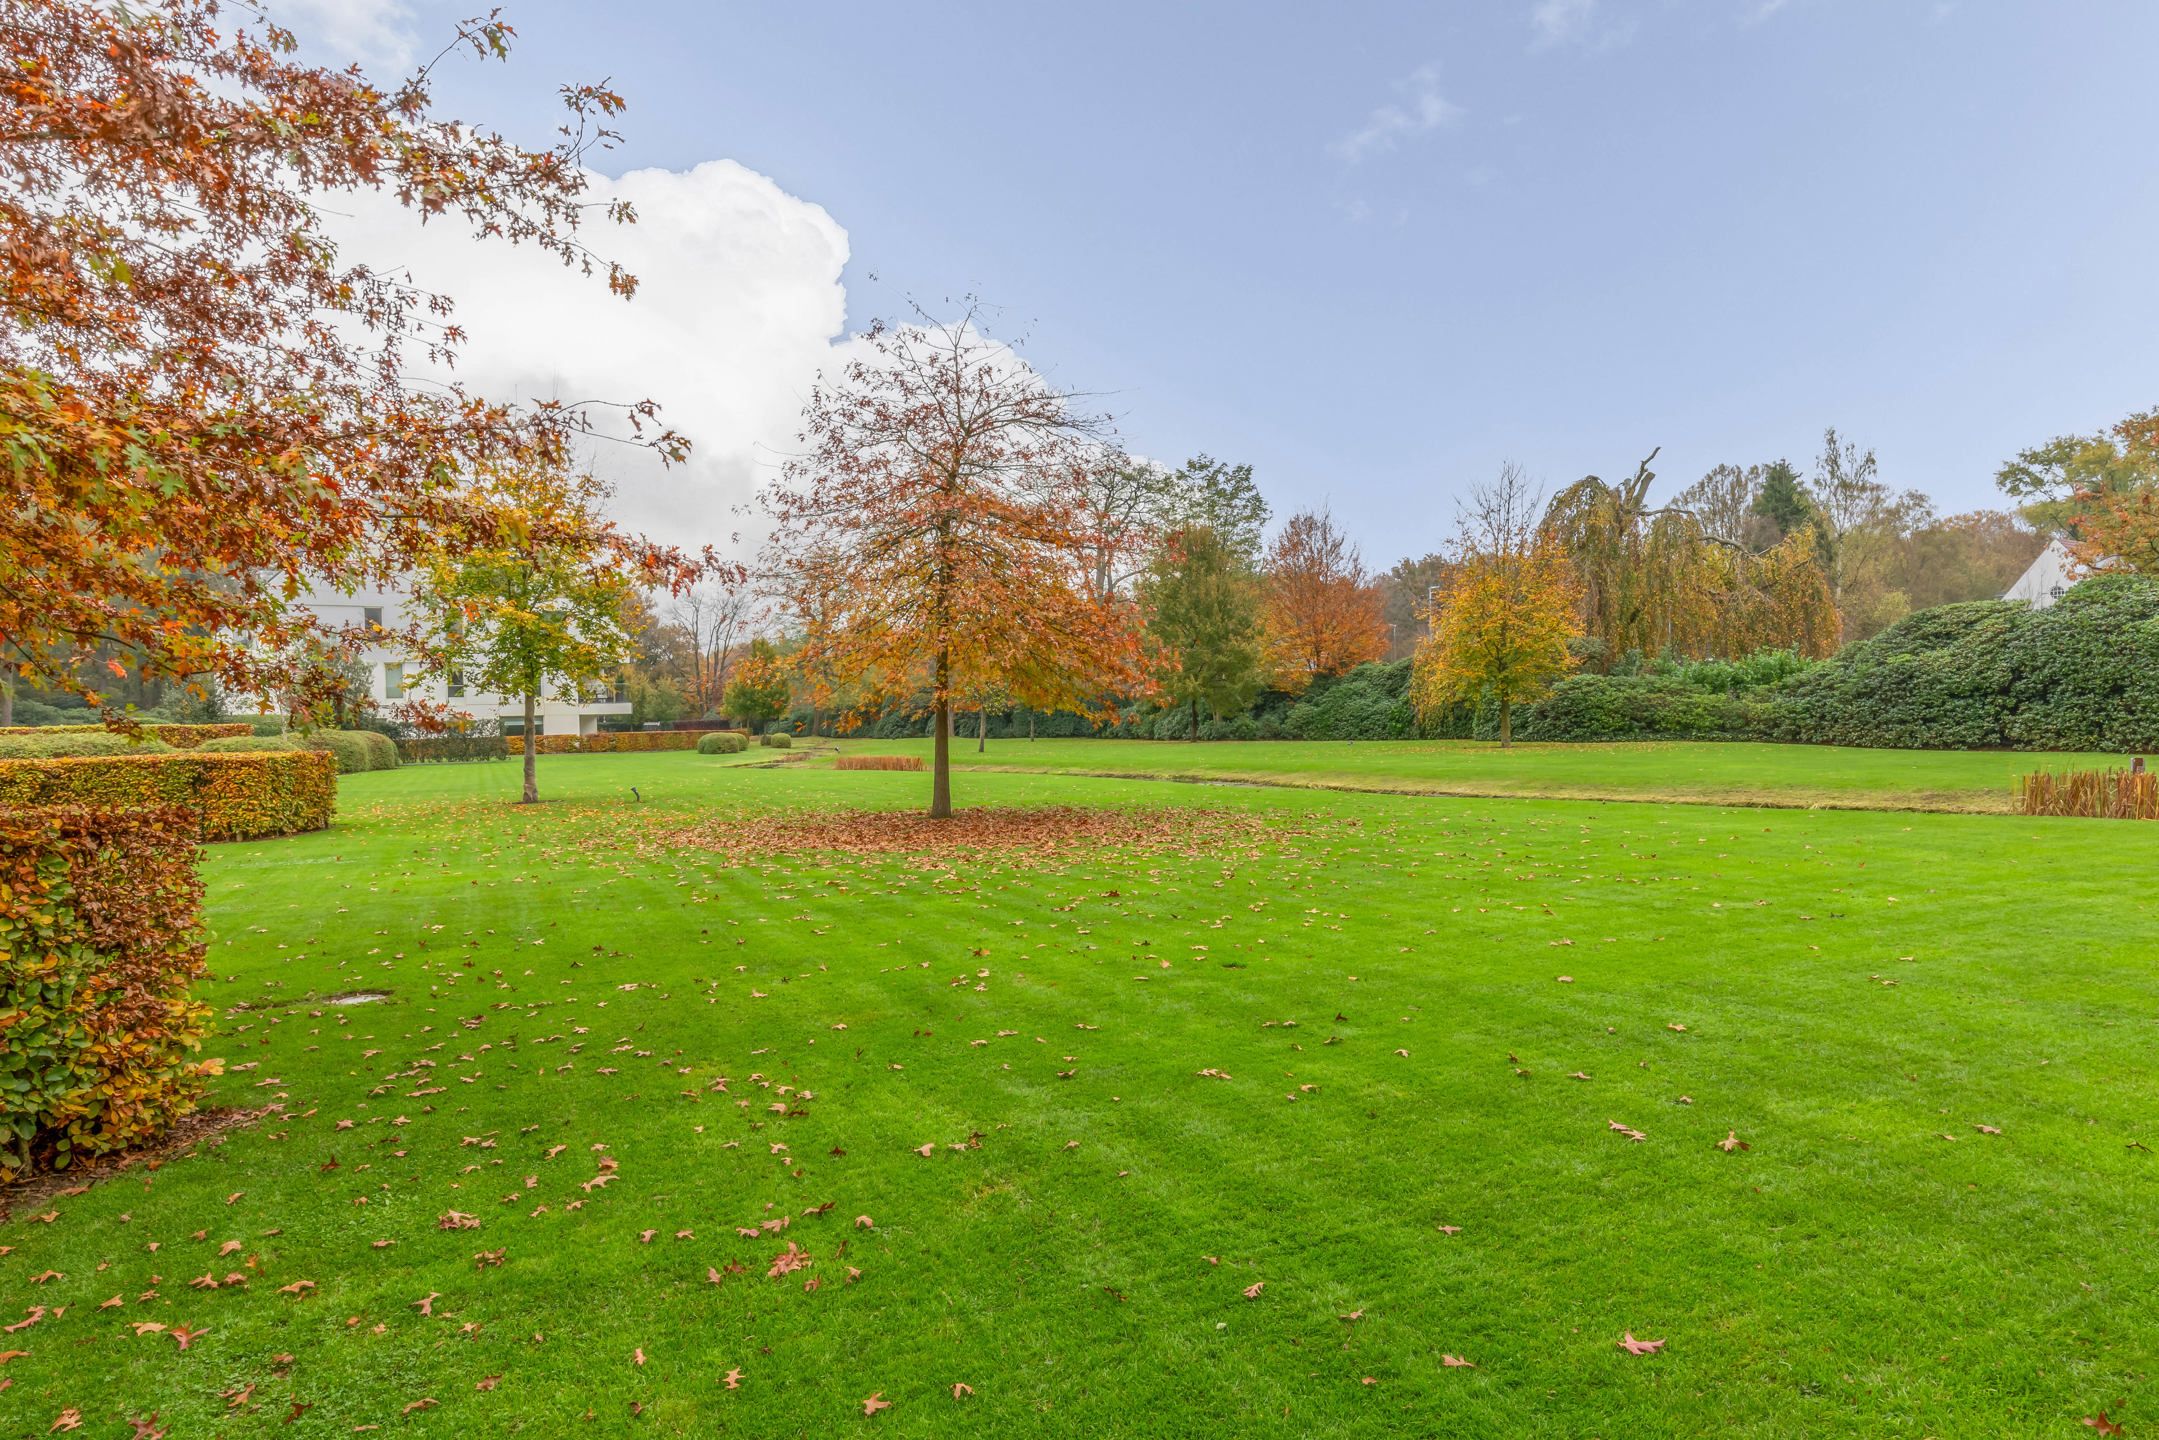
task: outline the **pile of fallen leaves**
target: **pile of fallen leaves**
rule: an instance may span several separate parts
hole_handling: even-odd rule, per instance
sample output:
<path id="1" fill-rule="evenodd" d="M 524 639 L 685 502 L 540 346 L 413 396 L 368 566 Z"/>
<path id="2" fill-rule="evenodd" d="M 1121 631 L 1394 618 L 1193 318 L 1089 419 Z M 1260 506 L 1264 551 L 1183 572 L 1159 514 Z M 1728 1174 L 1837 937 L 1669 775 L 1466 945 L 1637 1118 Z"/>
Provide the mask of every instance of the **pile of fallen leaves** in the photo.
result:
<path id="1" fill-rule="evenodd" d="M 920 811 L 829 811 L 709 822 L 661 831 L 656 838 L 672 847 L 713 852 L 739 863 L 781 854 L 822 852 L 861 856 L 908 855 L 936 865 L 956 852 L 998 851 L 1003 861 L 1062 860 L 1097 850 L 1172 852 L 1187 856 L 1224 856 L 1232 846 L 1253 853 L 1280 842 L 1287 834 L 1279 822 L 1248 814 L 1181 808 L 983 807 L 959 811 L 949 819 L 933 820 Z"/>

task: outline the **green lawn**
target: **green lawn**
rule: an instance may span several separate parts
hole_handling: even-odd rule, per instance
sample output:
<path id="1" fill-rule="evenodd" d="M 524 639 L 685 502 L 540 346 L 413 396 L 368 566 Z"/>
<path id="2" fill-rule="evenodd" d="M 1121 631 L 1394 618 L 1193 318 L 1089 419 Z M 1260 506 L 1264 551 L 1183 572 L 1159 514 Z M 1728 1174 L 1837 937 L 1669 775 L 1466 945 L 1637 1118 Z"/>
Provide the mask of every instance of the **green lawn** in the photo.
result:
<path id="1" fill-rule="evenodd" d="M 1960 812 L 2008 812 L 2017 778 L 2038 769 L 2122 767 L 2124 755 L 1884 750 L 1749 743 L 1522 744 L 1505 750 L 1485 741 L 1306 742 L 1173 742 L 1081 740 L 993 740 L 978 754 L 974 737 L 962 734 L 954 743 L 956 764 L 1137 777 L 1200 779 L 1447 795 L 1690 801 L 1799 807 L 1915 809 Z M 849 753 L 929 754 L 928 740 L 844 740 L 839 747 Z"/>
<path id="2" fill-rule="evenodd" d="M 0 1229 L 0 1307 L 46 1318 L 1 1337 L 0 1435 L 41 1435 L 71 1407 L 95 1436 L 155 1412 L 174 1437 L 409 1435 L 1652 1436 L 2079 1437 L 2102 1408 L 2136 1435 L 2159 1428 L 2159 983 L 2158 826 L 1988 816 L 1440 798 L 968 772 L 961 804 L 1159 806 L 1263 816 L 1272 836 L 1253 846 L 1188 815 L 1166 828 L 1182 844 L 1062 864 L 973 856 L 724 860 L 668 834 L 691 821 L 921 802 L 928 777 L 664 755 L 543 758 L 541 807 L 514 808 L 515 765 L 433 767 L 348 777 L 332 832 L 214 849 L 207 864 L 225 1104 L 284 1107 L 213 1148 L 25 1207 Z M 1831 752 L 1637 748 L 1507 756 L 1508 777 L 1743 775 L 1759 753 L 1795 782 Z M 1864 779 L 1839 758 L 1805 789 L 1996 784 L 2026 757 L 1884 755 Z M 1449 747 L 1212 747 L 1194 755 L 1311 757 L 1331 776 L 1441 775 L 1471 754 Z M 791 1243 L 810 1263 L 768 1277 Z"/>

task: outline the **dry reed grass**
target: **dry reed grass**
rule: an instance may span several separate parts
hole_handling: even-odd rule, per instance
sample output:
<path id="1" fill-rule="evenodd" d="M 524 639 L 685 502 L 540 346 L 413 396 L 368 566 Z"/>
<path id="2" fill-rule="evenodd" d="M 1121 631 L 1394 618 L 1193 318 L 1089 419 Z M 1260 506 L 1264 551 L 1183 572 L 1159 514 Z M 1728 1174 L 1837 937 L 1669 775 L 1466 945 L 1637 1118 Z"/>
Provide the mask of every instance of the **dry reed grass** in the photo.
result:
<path id="1" fill-rule="evenodd" d="M 2139 770 L 2109 769 L 2054 773 L 2040 772 L 2022 777 L 2019 789 L 2019 809 L 2025 815 L 2129 819 L 2159 819 L 2159 773 Z"/>

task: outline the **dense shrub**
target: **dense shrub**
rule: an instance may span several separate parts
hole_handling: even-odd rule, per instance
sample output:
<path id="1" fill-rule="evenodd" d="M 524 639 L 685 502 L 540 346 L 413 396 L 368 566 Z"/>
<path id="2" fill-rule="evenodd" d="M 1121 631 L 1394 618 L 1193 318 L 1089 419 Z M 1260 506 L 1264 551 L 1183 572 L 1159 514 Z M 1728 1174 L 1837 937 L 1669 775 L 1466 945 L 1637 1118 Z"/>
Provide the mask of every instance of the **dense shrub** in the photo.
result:
<path id="1" fill-rule="evenodd" d="M 191 749 L 210 739 L 250 735 L 253 731 L 250 723 L 234 721 L 205 724 L 143 723 L 141 728 L 148 735 L 174 748 Z M 70 724 L 41 726 L 17 726 L 0 729 L 0 737 L 20 735 L 53 736 L 57 735 L 112 734 L 103 724 Z"/>
<path id="2" fill-rule="evenodd" d="M 835 769 L 846 771 L 873 771 L 920 772 L 925 768 L 923 760 L 918 757 L 879 755 L 854 755 L 836 757 Z"/>
<path id="3" fill-rule="evenodd" d="M 81 805 L 102 807 L 175 806 L 192 812 L 198 819 L 203 840 L 249 839 L 327 828 L 335 811 L 335 766 L 327 755 L 303 751 L 271 754 L 219 754 L 177 753 L 63 758 L 50 760 L 0 760 L 0 808 Z"/>
<path id="4" fill-rule="evenodd" d="M 388 734 L 375 730 L 352 731 L 363 741 L 370 761 L 369 768 L 375 770 L 391 770 L 398 767 L 399 757 L 395 740 Z"/>
<path id="5" fill-rule="evenodd" d="M 350 731 L 324 730 L 309 733 L 303 738 L 291 742 L 295 747 L 328 754 L 333 757 L 339 774 L 363 773 L 374 768 L 374 755 L 362 733 Z"/>
<path id="6" fill-rule="evenodd" d="M 1301 699 L 1290 708 L 1282 723 L 1288 738 L 1317 740 L 1398 739 L 1416 734 L 1413 710 L 1406 698 L 1411 674 L 1410 661 L 1363 664 L 1341 676 L 1316 680 Z"/>
<path id="7" fill-rule="evenodd" d="M 34 700 L 18 698 L 13 708 L 13 721 L 10 729 L 43 728 L 79 721 L 85 713 L 85 708 L 79 705 L 65 708 Z"/>
<path id="8" fill-rule="evenodd" d="M 746 735 L 733 731 L 713 731 L 703 733 L 698 739 L 696 747 L 697 753 L 704 755 L 738 754 L 746 751 L 748 742 Z"/>
<path id="9" fill-rule="evenodd" d="M 171 806 L 115 812 L 70 807 L 0 814 L 0 1020 L 6 1035 L 0 1060 L 0 1181 L 39 1165 L 66 1169 L 73 1161 L 152 1139 L 193 1108 L 218 1062 L 191 1059 L 209 1027 L 212 1007 L 189 998 L 190 985 L 205 972 L 195 815 Z"/>
<path id="10" fill-rule="evenodd" d="M 2133 750 L 2159 749 L 2159 582 L 2139 576 L 2109 575 L 2086 580 L 2048 609 L 2034 610 L 2016 602 L 1972 602 L 1921 611 L 1815 667 L 1776 692 L 1767 732 L 1776 738 L 1865 746 Z"/>
<path id="11" fill-rule="evenodd" d="M 1546 699 L 1516 712 L 1515 737 L 1533 741 L 1604 741 L 1638 739 L 1735 739 L 1758 733 L 1761 704 L 1741 693 L 1699 688 L 1676 676 L 1625 676 L 1575 675 L 1559 682 Z"/>
<path id="12" fill-rule="evenodd" d="M 100 726 L 84 729 L 57 727 L 51 731 L 27 734 L 12 732 L 0 735 L 0 759 L 51 759 L 82 756 L 127 755 L 172 752 L 172 746 L 148 737 L 137 739 L 105 731 Z"/>
<path id="13" fill-rule="evenodd" d="M 768 734 L 762 738 L 762 743 L 773 748 L 787 749 L 792 747 L 792 736 L 782 731 Z"/>

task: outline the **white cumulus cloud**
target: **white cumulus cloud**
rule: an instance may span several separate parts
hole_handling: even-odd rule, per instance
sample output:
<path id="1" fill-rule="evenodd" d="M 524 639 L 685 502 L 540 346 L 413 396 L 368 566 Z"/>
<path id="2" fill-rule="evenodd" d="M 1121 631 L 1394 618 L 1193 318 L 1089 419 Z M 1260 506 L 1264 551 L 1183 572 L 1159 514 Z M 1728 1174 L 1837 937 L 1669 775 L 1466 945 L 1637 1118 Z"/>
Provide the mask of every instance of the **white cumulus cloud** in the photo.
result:
<path id="1" fill-rule="evenodd" d="M 382 65 L 395 70 L 410 65 L 415 58 L 417 42 L 413 11 L 407 0 L 274 0 L 267 13 L 278 23 L 294 31 L 302 40 L 334 52 L 339 61 L 357 60 L 371 66 Z"/>
<path id="2" fill-rule="evenodd" d="M 1455 121 L 1464 112 L 1440 93 L 1437 65 L 1425 64 L 1396 85 L 1403 99 L 1373 108 L 1362 125 L 1336 142 L 1333 150 L 1346 161 L 1355 162 L 1368 155 L 1392 150 L 1404 139 L 1432 131 Z"/>
<path id="3" fill-rule="evenodd" d="M 1556 45 L 1586 38 L 1590 32 L 1596 16 L 1597 0 L 1539 0 L 1532 9 L 1530 18 L 1540 45 Z"/>
<path id="4" fill-rule="evenodd" d="M 781 462 L 794 436 L 800 407 L 820 368 L 832 367 L 844 329 L 848 234 L 826 211 L 731 160 L 710 160 L 684 172 L 652 169 L 592 178 L 591 201 L 629 200 L 639 216 L 632 227 L 592 222 L 586 236 L 598 254 L 621 261 L 640 281 L 633 300 L 613 296 L 600 276 L 586 276 L 535 249 L 475 239 L 452 221 L 420 225 L 410 212 L 372 195 L 334 227 L 345 257 L 385 270 L 410 270 L 415 283 L 455 299 L 453 321 L 467 331 L 455 374 L 477 392 L 505 400 L 659 401 L 664 422 L 694 443 L 689 464 L 666 468 L 647 452 L 599 441 L 590 446 L 591 467 L 618 485 L 617 514 L 627 525 L 682 544 L 723 543 L 744 524 L 740 510 Z"/>

